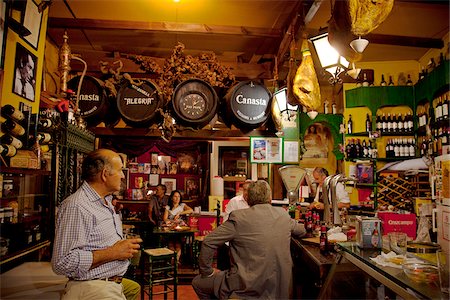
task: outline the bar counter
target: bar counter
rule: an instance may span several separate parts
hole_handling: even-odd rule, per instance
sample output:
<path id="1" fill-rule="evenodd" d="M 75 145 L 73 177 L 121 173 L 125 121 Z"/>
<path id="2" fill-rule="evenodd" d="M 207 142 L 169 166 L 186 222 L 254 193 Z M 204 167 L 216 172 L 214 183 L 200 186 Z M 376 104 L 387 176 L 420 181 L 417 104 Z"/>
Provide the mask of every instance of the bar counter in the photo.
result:
<path id="1" fill-rule="evenodd" d="M 335 250 L 325 255 L 321 255 L 318 243 L 312 243 L 305 239 L 300 239 L 293 237 L 291 241 L 291 249 L 294 265 L 294 280 L 293 299 L 330 299 L 345 298 L 370 299 L 382 297 L 394 298 L 398 295 L 404 299 L 448 299 L 448 295 L 444 295 L 440 290 L 439 283 L 417 283 L 409 279 L 404 273 L 402 269 L 380 266 L 369 258 L 379 256 L 382 250 L 378 249 L 360 249 L 355 242 L 336 243 Z"/>

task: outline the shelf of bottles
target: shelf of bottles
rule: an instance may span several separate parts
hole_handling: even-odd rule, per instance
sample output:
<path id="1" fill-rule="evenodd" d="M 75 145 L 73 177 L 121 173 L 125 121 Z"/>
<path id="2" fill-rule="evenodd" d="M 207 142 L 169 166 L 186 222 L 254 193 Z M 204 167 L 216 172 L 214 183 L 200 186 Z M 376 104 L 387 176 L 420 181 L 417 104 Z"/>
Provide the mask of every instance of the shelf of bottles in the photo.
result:
<path id="1" fill-rule="evenodd" d="M 420 156 L 436 156 L 446 154 L 450 154 L 450 104 L 449 106 L 450 91 L 446 91 L 437 96 L 430 102 L 423 101 L 423 103 L 417 107 L 417 114 L 419 126 L 417 130 L 419 150 L 420 149 Z"/>

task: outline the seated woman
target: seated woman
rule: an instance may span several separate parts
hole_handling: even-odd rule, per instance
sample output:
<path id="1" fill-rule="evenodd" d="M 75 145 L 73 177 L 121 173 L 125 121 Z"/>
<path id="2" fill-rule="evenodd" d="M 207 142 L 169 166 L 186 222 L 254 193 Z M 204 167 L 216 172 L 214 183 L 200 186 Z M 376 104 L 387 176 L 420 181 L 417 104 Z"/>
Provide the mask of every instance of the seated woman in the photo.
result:
<path id="1" fill-rule="evenodd" d="M 184 203 L 182 203 L 181 194 L 178 190 L 173 190 L 171 194 L 168 201 L 164 215 L 163 220 L 167 223 L 175 223 L 179 225 L 185 225 L 182 215 L 183 216 L 193 213 L 193 209 Z M 177 253 L 177 260 L 180 261 L 181 251 L 181 247 L 182 241 L 176 238 L 168 241 L 170 249 L 174 249 Z"/>

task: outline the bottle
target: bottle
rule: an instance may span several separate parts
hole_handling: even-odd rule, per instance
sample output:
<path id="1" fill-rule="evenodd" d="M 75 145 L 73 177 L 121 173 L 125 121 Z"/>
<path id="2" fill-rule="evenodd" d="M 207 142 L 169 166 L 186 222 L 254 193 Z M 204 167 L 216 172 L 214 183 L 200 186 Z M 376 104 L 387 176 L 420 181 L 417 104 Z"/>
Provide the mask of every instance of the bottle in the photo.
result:
<path id="1" fill-rule="evenodd" d="M 336 115 L 337 113 L 337 107 L 335 102 L 334 101 L 333 99 L 332 106 L 332 114 Z"/>
<path id="2" fill-rule="evenodd" d="M 52 137 L 51 134 L 47 133 L 38 133 L 36 137 L 36 140 L 41 144 L 49 144 L 47 143 L 51 142 Z"/>
<path id="3" fill-rule="evenodd" d="M 398 131 L 398 123 L 397 118 L 395 114 L 396 113 L 393 113 L 392 118 L 392 131 L 393 133 L 397 133 Z"/>
<path id="4" fill-rule="evenodd" d="M 388 126 L 387 120 L 384 112 L 381 119 L 382 125 L 382 133 L 386 133 L 388 128 L 388 127 L 387 124 Z"/>
<path id="5" fill-rule="evenodd" d="M 380 86 L 386 86 L 387 84 L 386 80 L 385 82 L 384 73 L 383 75 L 382 73 L 381 78 Z"/>
<path id="6" fill-rule="evenodd" d="M 369 150 L 366 143 L 366 142 L 365 138 L 362 142 L 362 157 L 364 158 L 368 158 L 369 156 Z"/>
<path id="7" fill-rule="evenodd" d="M 421 80 L 425 78 L 426 76 L 426 71 L 424 67 L 422 65 L 421 70 L 421 72 L 419 74 L 419 80 Z"/>
<path id="8" fill-rule="evenodd" d="M 394 86 L 394 82 L 393 81 L 392 76 L 389 76 L 389 79 L 388 86 Z"/>
<path id="9" fill-rule="evenodd" d="M 387 120 L 387 128 L 386 132 L 387 132 L 391 133 L 393 128 L 392 124 L 392 120 L 391 115 L 392 114 L 388 113 Z"/>
<path id="10" fill-rule="evenodd" d="M 362 148 L 361 144 L 360 139 L 357 139 L 357 141 L 355 145 L 355 158 L 359 158 L 362 157 Z"/>
<path id="11" fill-rule="evenodd" d="M 382 128 L 381 116 L 378 114 L 377 113 L 376 120 L 376 130 L 380 132 L 381 132 Z"/>
<path id="12" fill-rule="evenodd" d="M 363 79 L 362 86 L 367 87 L 369 86 L 369 83 L 367 78 L 367 74 L 365 72 L 363 75 Z"/>
<path id="13" fill-rule="evenodd" d="M 406 156 L 406 150 L 405 152 L 406 148 L 405 141 L 404 139 L 400 139 L 398 140 L 399 144 L 399 156 L 402 157 Z M 409 148 L 408 151 L 409 153 Z"/>
<path id="14" fill-rule="evenodd" d="M 350 113 L 349 118 L 347 125 L 347 132 L 348 134 L 352 134 L 353 132 L 353 123 L 351 114 Z"/>
<path id="15" fill-rule="evenodd" d="M 408 86 L 412 86 L 413 84 L 413 82 L 412 82 L 410 74 L 408 74 L 406 84 Z"/>
<path id="16" fill-rule="evenodd" d="M 39 121 L 39 127 L 43 129 L 50 129 L 52 127 L 53 123 L 51 119 L 47 118 L 40 118 Z"/>
<path id="17" fill-rule="evenodd" d="M 370 118 L 369 114 L 366 114 L 366 132 L 369 133 L 372 131 L 372 122 Z"/>
<path id="18" fill-rule="evenodd" d="M 442 104 L 442 115 L 441 119 L 443 120 L 447 120 L 449 117 L 449 101 L 447 97 L 446 96 Z"/>
<path id="19" fill-rule="evenodd" d="M 4 157 L 12 157 L 16 155 L 17 151 L 17 149 L 13 146 L 5 144 L 0 144 L 0 155 Z"/>
<path id="20" fill-rule="evenodd" d="M 397 128 L 398 126 L 397 131 L 398 133 L 402 133 L 406 132 L 404 130 L 404 119 L 403 115 L 399 113 L 397 119 Z"/>
<path id="21" fill-rule="evenodd" d="M 329 104 L 328 100 L 325 100 L 323 104 L 324 108 L 324 114 L 329 114 L 329 109 L 328 104 Z"/>
<path id="22" fill-rule="evenodd" d="M 414 139 L 410 138 L 409 141 L 409 146 L 408 150 L 410 158 L 411 157 L 415 157 L 415 144 Z"/>
<path id="23" fill-rule="evenodd" d="M 349 141 L 346 146 L 345 152 L 346 152 L 347 159 L 351 159 L 352 158 L 351 155 L 352 154 L 351 150 L 351 146 L 352 140 L 349 140 Z"/>
<path id="24" fill-rule="evenodd" d="M 17 109 L 16 109 L 11 105 L 7 104 L 6 106 L 5 104 L 1 110 L 1 115 L 5 117 L 5 118 L 9 118 L 19 122 L 25 119 L 25 117 L 23 113 Z"/>
<path id="25" fill-rule="evenodd" d="M 325 225 L 323 225 L 321 226 L 320 235 L 320 253 L 322 254 L 326 254 L 327 252 L 328 246 L 327 229 Z"/>
<path id="26" fill-rule="evenodd" d="M 399 143 L 397 139 L 394 139 L 394 147 L 393 145 L 394 151 L 394 156 L 395 158 L 400 157 L 400 148 Z"/>
<path id="27" fill-rule="evenodd" d="M 440 121 L 442 118 L 442 101 L 440 97 L 439 100 L 437 102 L 435 109 L 435 121 Z"/>
<path id="28" fill-rule="evenodd" d="M 2 129 L 4 132 L 8 132 L 17 137 L 18 136 L 23 136 L 25 133 L 25 129 L 21 125 L 14 121 L 10 119 L 8 119 L 3 123 L 2 124 Z"/>
<path id="29" fill-rule="evenodd" d="M 17 149 L 19 149 L 23 147 L 23 142 L 13 136 L 9 134 L 5 134 L 0 138 L 0 142 L 3 144 L 11 145 Z"/>
<path id="30" fill-rule="evenodd" d="M 375 227 L 372 233 L 371 241 L 372 245 L 374 248 L 378 248 L 379 244 L 379 237 L 378 226 L 378 222 L 375 222 Z"/>
<path id="31" fill-rule="evenodd" d="M 406 132 L 411 133 L 413 132 L 413 117 L 411 113 L 409 111 L 407 117 L 407 127 L 408 131 Z"/>
<path id="32" fill-rule="evenodd" d="M 386 144 L 385 148 L 386 158 L 390 158 L 391 157 L 390 146 L 391 140 L 389 139 Z"/>
<path id="33" fill-rule="evenodd" d="M 395 157 L 395 150 L 394 152 L 395 147 L 394 140 L 392 139 L 390 140 L 389 149 L 389 157 L 391 158 Z"/>

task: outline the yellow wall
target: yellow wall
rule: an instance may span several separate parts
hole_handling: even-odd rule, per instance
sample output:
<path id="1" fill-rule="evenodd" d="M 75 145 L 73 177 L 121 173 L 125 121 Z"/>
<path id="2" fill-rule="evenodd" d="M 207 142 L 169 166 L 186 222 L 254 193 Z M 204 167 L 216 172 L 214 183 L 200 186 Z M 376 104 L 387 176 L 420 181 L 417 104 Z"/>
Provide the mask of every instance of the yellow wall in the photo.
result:
<path id="1" fill-rule="evenodd" d="M 43 13 L 40 34 L 38 42 L 38 50 L 36 50 L 32 47 L 16 33 L 12 30 L 8 28 L 6 32 L 6 42 L 4 62 L 4 74 L 3 83 L 0 83 L 0 105 L 10 104 L 17 108 L 19 107 L 19 103 L 22 102 L 32 107 L 32 112 L 37 113 L 39 108 L 39 104 L 42 80 L 42 75 L 44 63 L 44 52 L 46 41 L 46 35 L 48 12 L 48 7 Z M 32 102 L 13 93 L 14 68 L 16 47 L 17 43 L 19 43 L 24 46 L 27 50 L 37 57 L 35 101 Z M 35 2 L 40 3 L 40 0 Z"/>

